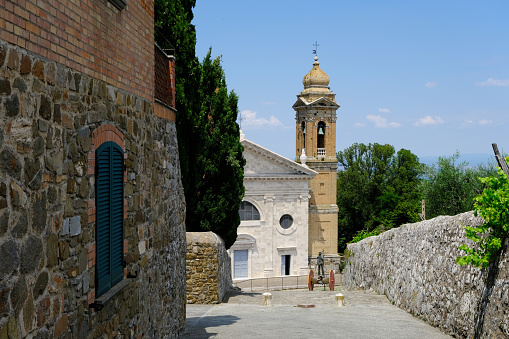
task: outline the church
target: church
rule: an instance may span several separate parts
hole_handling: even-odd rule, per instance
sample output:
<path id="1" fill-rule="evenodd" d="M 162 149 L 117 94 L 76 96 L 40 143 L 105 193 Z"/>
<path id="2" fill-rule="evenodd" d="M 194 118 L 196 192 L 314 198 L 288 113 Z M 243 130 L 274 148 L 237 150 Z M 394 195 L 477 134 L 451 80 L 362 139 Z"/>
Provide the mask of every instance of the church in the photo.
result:
<path id="1" fill-rule="evenodd" d="M 338 209 L 336 203 L 336 174 L 337 170 L 336 149 L 336 111 L 340 107 L 335 100 L 335 94 L 329 89 L 329 76 L 321 70 L 316 56 L 311 70 L 303 79 L 304 90 L 297 96 L 297 100 L 293 106 L 296 116 L 296 157 L 294 161 L 277 154 L 241 136 L 246 162 L 244 173 L 245 196 L 239 210 L 241 221 L 237 231 L 237 240 L 229 250 L 232 261 L 232 271 L 233 279 L 245 279 L 308 274 L 309 264 L 321 251 L 327 259 L 337 257 L 338 225 Z"/>

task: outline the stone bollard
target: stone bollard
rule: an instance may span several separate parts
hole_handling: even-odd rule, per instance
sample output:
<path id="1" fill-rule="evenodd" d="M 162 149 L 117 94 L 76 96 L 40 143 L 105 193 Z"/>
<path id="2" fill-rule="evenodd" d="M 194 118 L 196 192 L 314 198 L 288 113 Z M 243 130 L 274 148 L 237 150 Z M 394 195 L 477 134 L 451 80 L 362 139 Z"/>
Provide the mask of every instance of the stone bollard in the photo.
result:
<path id="1" fill-rule="evenodd" d="M 335 295 L 336 302 L 337 306 L 345 307 L 343 306 L 345 306 L 344 302 L 344 298 L 345 298 L 343 294 L 339 293 Z"/>
<path id="2" fill-rule="evenodd" d="M 263 306 L 271 306 L 272 294 L 268 292 L 264 292 L 266 293 L 263 293 Z"/>

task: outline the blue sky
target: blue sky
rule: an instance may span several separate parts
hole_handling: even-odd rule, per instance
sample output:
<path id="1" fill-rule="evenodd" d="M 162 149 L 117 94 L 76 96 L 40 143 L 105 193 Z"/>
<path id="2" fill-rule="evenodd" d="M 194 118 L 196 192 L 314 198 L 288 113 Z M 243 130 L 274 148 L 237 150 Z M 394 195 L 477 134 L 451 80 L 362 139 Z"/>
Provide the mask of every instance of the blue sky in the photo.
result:
<path id="1" fill-rule="evenodd" d="M 242 129 L 247 138 L 290 159 L 295 157 L 295 113 L 292 107 L 298 93 L 303 90 L 302 79 L 312 68 L 314 43 L 318 41 L 318 55 L 321 67 L 330 77 L 330 87 L 340 105 L 337 123 L 337 152 L 356 143 L 392 144 L 396 149 L 406 148 L 421 157 L 453 154 L 456 150 L 463 154 L 492 154 L 491 143 L 496 142 L 501 150 L 509 151 L 509 5 L 509 1 L 437 0 L 387 1 L 324 1 L 276 0 L 270 1 L 198 0 L 193 14 L 197 33 L 197 54 L 202 60 L 211 46 L 213 56 L 221 55 L 228 87 L 239 95 L 239 108 L 243 116 Z"/>

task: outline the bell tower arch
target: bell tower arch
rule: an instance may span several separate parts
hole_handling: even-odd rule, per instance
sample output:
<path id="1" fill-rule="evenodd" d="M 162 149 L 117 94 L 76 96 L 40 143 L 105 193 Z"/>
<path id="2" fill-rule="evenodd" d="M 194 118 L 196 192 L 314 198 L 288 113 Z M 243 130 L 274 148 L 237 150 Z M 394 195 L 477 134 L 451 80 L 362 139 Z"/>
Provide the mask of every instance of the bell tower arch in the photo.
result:
<path id="1" fill-rule="evenodd" d="M 297 95 L 297 100 L 293 106 L 296 113 L 296 162 L 300 162 L 301 157 L 305 154 L 307 160 L 304 165 L 320 173 L 310 181 L 309 220 L 309 236 L 308 249 L 310 257 L 314 258 L 320 252 L 324 252 L 325 256 L 337 256 L 338 226 L 338 209 L 336 203 L 337 171 L 336 148 L 336 111 L 340 106 L 335 100 L 335 94 L 329 89 L 329 76 L 321 70 L 318 58 L 315 56 L 311 71 L 303 77 L 304 90 Z"/>

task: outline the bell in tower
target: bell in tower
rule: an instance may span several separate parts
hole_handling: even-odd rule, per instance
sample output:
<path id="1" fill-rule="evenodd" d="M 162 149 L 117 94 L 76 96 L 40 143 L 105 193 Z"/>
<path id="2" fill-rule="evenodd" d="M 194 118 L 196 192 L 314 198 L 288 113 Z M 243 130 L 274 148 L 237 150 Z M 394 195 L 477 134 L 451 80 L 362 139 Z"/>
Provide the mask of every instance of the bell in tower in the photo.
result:
<path id="1" fill-rule="evenodd" d="M 319 173 L 310 182 L 309 216 L 308 249 L 310 258 L 315 258 L 318 252 L 324 252 L 327 262 L 327 257 L 332 260 L 337 257 L 338 221 L 338 209 L 336 203 L 336 188 L 337 184 L 336 177 L 337 170 L 336 149 L 336 111 L 340 107 L 335 100 L 335 95 L 329 88 L 329 76 L 321 70 L 318 58 L 315 56 L 311 71 L 303 77 L 304 90 L 297 95 L 297 100 L 292 107 L 296 112 L 296 161 L 302 163 L 301 159 L 305 159 L 305 165 Z"/>

